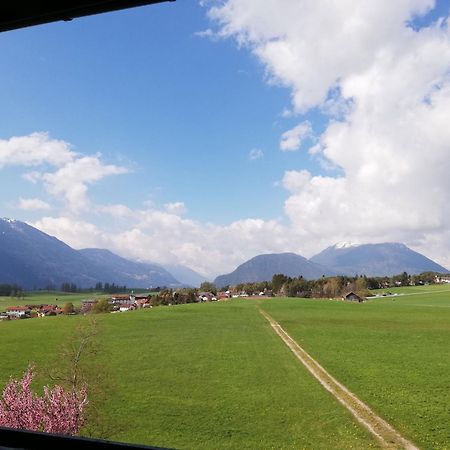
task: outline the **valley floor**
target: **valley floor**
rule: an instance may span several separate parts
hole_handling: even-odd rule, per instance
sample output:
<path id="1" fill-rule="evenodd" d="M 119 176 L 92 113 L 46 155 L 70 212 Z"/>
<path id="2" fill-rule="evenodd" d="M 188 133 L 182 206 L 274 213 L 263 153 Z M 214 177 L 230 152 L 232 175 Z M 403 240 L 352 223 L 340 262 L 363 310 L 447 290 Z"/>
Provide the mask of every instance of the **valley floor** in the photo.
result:
<path id="1" fill-rule="evenodd" d="M 262 448 L 355 449 L 378 448 L 379 444 L 330 393 L 325 390 L 298 361 L 275 333 L 258 308 L 267 311 L 312 357 L 407 438 L 423 449 L 450 449 L 450 432 L 447 425 L 450 421 L 450 287 L 431 291 L 425 286 L 400 296 L 373 300 L 362 304 L 323 300 L 288 299 L 246 300 L 162 307 L 130 313 L 98 315 L 97 344 L 101 350 L 95 358 L 104 387 L 102 395 L 93 395 L 100 413 L 93 428 L 94 435 L 117 440 L 177 448 Z M 0 384 L 4 384 L 11 375 L 19 377 L 31 361 L 41 370 L 36 386 L 49 382 L 42 368 L 59 364 L 59 351 L 75 328 L 90 319 L 81 315 L 37 320 L 0 323 Z"/>

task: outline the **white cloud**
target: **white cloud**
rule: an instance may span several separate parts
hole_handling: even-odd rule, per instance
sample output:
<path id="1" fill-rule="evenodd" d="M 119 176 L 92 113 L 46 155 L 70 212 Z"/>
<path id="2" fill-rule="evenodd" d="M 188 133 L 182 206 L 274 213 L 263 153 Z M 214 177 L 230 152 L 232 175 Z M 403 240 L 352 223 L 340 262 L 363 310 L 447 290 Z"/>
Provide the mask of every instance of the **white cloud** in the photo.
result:
<path id="1" fill-rule="evenodd" d="M 320 2 L 308 0 L 227 0 L 210 9 L 210 15 L 219 25 L 218 33 L 223 37 L 233 37 L 261 60 L 267 71 L 269 81 L 289 88 L 292 93 L 292 114 L 298 114 L 312 109 L 327 112 L 329 121 L 309 153 L 331 167 L 340 167 L 341 177 L 315 176 L 304 170 L 285 171 L 281 184 L 290 192 L 284 206 L 288 224 L 275 220 L 245 219 L 221 226 L 188 219 L 180 214 L 186 207 L 178 201 L 160 211 L 150 204 L 141 210 L 130 210 L 116 205 L 106 205 L 104 211 L 117 216 L 127 215 L 127 223 L 119 231 L 101 228 L 80 218 L 72 220 L 66 215 L 44 218 L 35 224 L 77 247 L 92 246 L 105 247 L 125 256 L 164 263 L 181 263 L 209 275 L 231 270 L 238 264 L 258 253 L 292 251 L 308 256 L 328 245 L 340 241 L 364 242 L 401 241 L 450 267 L 450 236 L 450 128 L 447 121 L 450 116 L 450 39 L 448 27 L 442 23 L 415 31 L 406 25 L 413 15 L 427 11 L 434 3 L 430 0 L 397 0 Z M 125 172 L 123 168 L 104 165 L 95 155 L 88 165 L 79 154 L 51 161 L 49 156 L 32 157 L 26 152 L 21 161 L 30 167 L 41 161 L 59 168 L 54 172 L 27 175 L 32 181 L 44 181 L 49 192 L 64 199 L 77 210 L 87 203 L 87 187 L 104 176 Z M 292 131 L 281 140 L 284 150 L 297 150 L 308 135 Z M 0 162 L 4 165 L 8 156 L 2 155 Z"/>
<path id="2" fill-rule="evenodd" d="M 307 121 L 306 121 L 299 124 L 293 128 L 283 133 L 281 137 L 280 144 L 280 149 L 283 151 L 295 151 L 299 150 L 301 146 L 304 139 L 312 137 L 312 131 L 311 124 Z"/>
<path id="3" fill-rule="evenodd" d="M 285 107 L 285 109 L 284 107 L 281 113 L 280 112 L 281 117 L 285 118 L 289 118 L 294 116 L 294 112 L 290 109 Z"/>
<path id="4" fill-rule="evenodd" d="M 0 140 L 0 169 L 6 166 L 21 166 L 26 167 L 35 166 L 41 169 L 26 172 L 22 174 L 22 178 L 34 184 L 41 182 L 49 194 L 63 200 L 66 207 L 74 213 L 88 209 L 90 204 L 88 193 L 89 185 L 99 181 L 107 176 L 122 174 L 129 172 L 127 168 L 111 164 L 104 164 L 101 160 L 101 154 L 87 156 L 73 151 L 71 145 L 65 141 L 52 139 L 47 133 L 37 132 L 26 136 L 13 137 L 6 140 Z M 21 209 L 37 209 L 38 202 L 20 202 Z M 40 209 L 45 209 L 44 205 L 40 203 Z"/>
<path id="5" fill-rule="evenodd" d="M 249 160 L 252 161 L 257 160 L 263 158 L 264 154 L 264 153 L 261 149 L 255 148 L 251 150 L 250 151 L 248 157 Z"/>
<path id="6" fill-rule="evenodd" d="M 311 176 L 309 172 L 305 170 L 300 171 L 286 171 L 283 178 L 282 183 L 283 187 L 289 191 L 293 193 L 300 192 L 308 185 L 311 179 Z"/>
<path id="7" fill-rule="evenodd" d="M 45 217 L 32 224 L 45 232 L 57 237 L 75 248 L 94 247 L 107 248 L 123 256 L 140 260 L 157 262 L 161 264 L 183 264 L 209 276 L 233 270 L 241 262 L 262 252 L 293 251 L 300 251 L 290 239 L 285 227 L 277 221 L 266 221 L 259 219 L 247 219 L 237 221 L 225 226 L 214 225 L 186 219 L 166 211 L 151 209 L 134 211 L 126 226 L 118 231 L 102 227 L 101 229 L 93 223 L 63 216 L 59 217 Z"/>
<path id="8" fill-rule="evenodd" d="M 304 171 L 287 171 L 282 183 L 291 193 L 285 204 L 285 211 L 291 222 L 291 235 L 306 242 L 306 253 L 311 253 L 333 242 L 343 240 L 370 242 L 396 240 L 403 241 L 449 265 L 450 191 L 450 160 L 448 150 L 450 146 L 450 33 L 446 18 L 419 30 L 413 30 L 408 24 L 414 16 L 423 14 L 434 6 L 433 0 L 365 1 L 346 0 L 335 2 L 300 0 L 227 0 L 210 9 L 209 16 L 218 23 L 221 36 L 235 38 L 239 45 L 248 47 L 264 64 L 270 81 L 292 89 L 292 110 L 302 114 L 315 107 L 327 113 L 331 119 L 317 143 L 308 151 L 325 166 L 341 168 L 342 177 L 312 176 Z M 281 150 L 298 150 L 302 140 L 291 130 L 282 136 Z"/>
<path id="9" fill-rule="evenodd" d="M 76 153 L 71 150 L 71 146 L 66 141 L 51 139 L 47 133 L 39 132 L 41 133 L 33 133 L 27 136 L 12 137 L 6 140 L 0 139 L 0 169 L 5 166 L 12 165 L 35 166 L 46 164 L 59 167 L 70 162 L 76 157 Z"/>
<path id="10" fill-rule="evenodd" d="M 35 211 L 43 210 L 47 210 L 51 209 L 51 205 L 46 202 L 40 199 L 36 198 L 29 198 L 25 199 L 20 197 L 18 205 L 18 208 L 25 210 L 37 210 Z"/>
<path id="11" fill-rule="evenodd" d="M 101 162 L 99 156 L 84 156 L 68 163 L 55 172 L 42 173 L 41 177 L 48 192 L 55 196 L 60 197 L 66 201 L 68 207 L 74 212 L 85 210 L 89 208 L 90 204 L 87 194 L 88 190 L 88 186 L 98 181 L 107 176 L 127 173 L 128 169 L 114 165 L 106 165 Z"/>
<path id="12" fill-rule="evenodd" d="M 215 35 L 214 31 L 210 28 L 200 31 L 194 32 L 194 36 L 200 37 L 203 38 L 213 38 Z"/>
<path id="13" fill-rule="evenodd" d="M 41 180 L 41 173 L 37 171 L 31 171 L 23 174 L 22 173 L 22 178 L 34 184 Z"/>
<path id="14" fill-rule="evenodd" d="M 32 224 L 31 225 L 50 235 L 54 236 L 76 249 L 96 247 L 103 248 L 108 248 L 110 244 L 108 234 L 103 232 L 95 225 L 84 221 L 66 217 L 44 217 Z"/>
<path id="15" fill-rule="evenodd" d="M 98 206 L 98 210 L 102 213 L 105 213 L 113 217 L 118 218 L 124 218 L 132 216 L 134 214 L 132 210 L 127 206 L 122 204 L 113 204 L 109 205 L 104 205 Z"/>
<path id="16" fill-rule="evenodd" d="M 187 209 L 184 203 L 182 202 L 174 202 L 170 203 L 166 203 L 164 206 L 165 210 L 170 214 L 180 216 L 186 213 Z"/>
<path id="17" fill-rule="evenodd" d="M 401 44 L 401 39 L 408 40 L 405 24 L 412 16 L 425 12 L 434 4 L 433 0 L 381 0 L 376 2 L 366 1 L 344 0 L 337 2 L 331 2 L 304 0 L 267 0 L 262 3 L 258 0 L 229 0 L 220 2 L 209 10 L 209 16 L 220 25 L 219 34 L 224 37 L 234 37 L 240 45 L 246 45 L 265 65 L 269 75 L 273 81 L 291 88 L 294 107 L 298 111 L 304 111 L 313 106 L 324 103 L 330 89 L 336 86 L 342 78 L 365 69 L 384 47 L 386 43 Z"/>

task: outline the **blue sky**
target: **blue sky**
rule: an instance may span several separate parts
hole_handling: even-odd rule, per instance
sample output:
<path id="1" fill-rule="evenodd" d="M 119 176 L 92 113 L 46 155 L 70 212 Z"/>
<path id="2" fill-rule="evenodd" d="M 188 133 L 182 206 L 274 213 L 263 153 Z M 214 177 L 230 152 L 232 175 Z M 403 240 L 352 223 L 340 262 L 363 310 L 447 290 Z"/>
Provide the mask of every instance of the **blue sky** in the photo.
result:
<path id="1" fill-rule="evenodd" d="M 265 84 L 264 68 L 255 57 L 228 40 L 211 41 L 194 34 L 211 26 L 206 16 L 206 10 L 196 3 L 180 1 L 79 19 L 68 23 L 56 23 L 2 34 L 0 42 L 1 61 L 0 72 L 2 105 L 0 109 L 1 137 L 21 136 L 37 131 L 47 131 L 51 137 L 71 142 L 77 152 L 88 153 L 101 152 L 105 161 L 124 164 L 132 170 L 132 174 L 104 179 L 90 190 L 94 199 L 101 202 L 117 202 L 138 208 L 146 199 L 161 205 L 168 202 L 183 201 L 188 209 L 188 216 L 223 224 L 244 217 L 281 217 L 285 190 L 273 186 L 288 168 L 306 168 L 317 172 L 321 168 L 306 154 L 286 154 L 278 150 L 279 135 L 294 124 L 295 120 L 281 117 L 281 113 L 289 104 L 289 90 Z M 2 174 L 13 191 L 28 193 L 35 186 L 25 186 L 12 168 Z M 11 193 L 2 190 L 1 199 L 5 215 L 17 216 L 17 211 L 6 206 L 11 200 Z M 265 153 L 261 159 L 249 161 L 249 152 L 256 147 Z"/>
<path id="2" fill-rule="evenodd" d="M 329 3 L 288 0 L 279 1 L 229 0 L 200 2 L 178 1 L 8 32 L 0 35 L 0 215 L 24 220 L 78 248 L 91 246 L 109 248 L 124 256 L 157 262 L 185 264 L 207 275 L 218 274 L 259 253 L 293 251 L 308 256 L 338 241 L 365 242 L 400 241 L 449 266 L 450 226 L 448 171 L 449 128 L 442 119 L 450 114 L 450 47 L 448 2 L 427 0 Z"/>

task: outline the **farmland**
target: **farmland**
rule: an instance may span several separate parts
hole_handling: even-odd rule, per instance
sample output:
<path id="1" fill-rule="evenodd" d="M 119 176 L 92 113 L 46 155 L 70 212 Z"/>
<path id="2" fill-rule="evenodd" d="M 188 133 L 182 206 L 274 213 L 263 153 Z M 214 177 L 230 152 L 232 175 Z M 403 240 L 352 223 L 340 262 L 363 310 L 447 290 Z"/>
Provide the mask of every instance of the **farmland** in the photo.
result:
<path id="1" fill-rule="evenodd" d="M 57 304 L 58 306 L 62 306 L 67 302 L 72 302 L 75 306 L 79 306 L 81 304 L 81 300 L 87 298 L 97 298 L 108 297 L 103 294 L 97 293 L 88 294 L 84 293 L 71 293 L 55 291 L 38 291 L 34 292 L 26 293 L 23 299 L 18 299 L 14 297 L 4 297 L 0 296 L 0 311 L 4 311 L 7 307 L 12 306 L 30 304 Z"/>
<path id="2" fill-rule="evenodd" d="M 354 423 L 349 414 L 317 384 L 279 341 L 255 307 L 255 302 L 238 301 L 157 308 L 129 313 L 98 316 L 102 349 L 98 362 L 108 367 L 114 386 L 102 411 L 113 429 L 108 438 L 178 448 L 330 448 L 376 448 L 376 442 Z M 31 358 L 40 367 L 57 362 L 57 350 L 70 333 L 69 329 L 87 318 L 79 316 L 60 317 L 0 323 L 0 338 L 2 346 L 1 382 L 5 382 L 10 374 L 19 375 Z"/>
<path id="3" fill-rule="evenodd" d="M 321 362 L 326 369 L 402 433 L 424 449 L 450 448 L 450 431 L 448 427 L 450 420 L 450 287 L 440 285 L 389 289 L 399 296 L 376 299 L 363 304 L 356 304 L 326 301 L 286 299 L 266 302 L 263 306 L 289 333 L 306 350 Z"/>
<path id="4" fill-rule="evenodd" d="M 399 296 L 378 298 L 362 304 L 323 300 L 290 299 L 246 300 L 164 307 L 121 314 L 98 315 L 98 343 L 101 349 L 95 362 L 107 369 L 106 386 L 111 386 L 107 400 L 98 405 L 109 430 L 107 437 L 111 439 L 180 448 L 358 448 L 378 448 L 378 444 L 329 393 L 324 390 L 292 355 L 259 312 L 261 307 L 283 326 L 293 338 L 331 373 L 403 434 L 424 449 L 449 448 L 450 393 L 450 287 L 424 286 L 425 287 L 390 289 Z M 86 322 L 88 318 L 80 316 L 58 317 L 0 323 L 1 358 L 0 383 L 4 384 L 10 375 L 18 376 L 32 360 L 39 368 L 58 364 L 58 351 L 77 324 Z M 37 385 L 48 382 L 42 370 Z"/>

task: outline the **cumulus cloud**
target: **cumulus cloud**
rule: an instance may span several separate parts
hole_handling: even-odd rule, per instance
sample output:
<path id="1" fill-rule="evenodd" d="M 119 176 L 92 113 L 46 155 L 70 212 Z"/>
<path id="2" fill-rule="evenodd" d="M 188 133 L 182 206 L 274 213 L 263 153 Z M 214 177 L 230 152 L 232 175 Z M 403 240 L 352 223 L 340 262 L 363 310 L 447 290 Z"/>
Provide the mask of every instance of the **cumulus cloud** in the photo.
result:
<path id="1" fill-rule="evenodd" d="M 267 0 L 262 3 L 258 0 L 229 0 L 220 2 L 209 10 L 209 16 L 220 25 L 219 34 L 224 37 L 234 37 L 240 45 L 248 47 L 265 65 L 272 81 L 292 89 L 293 105 L 297 111 L 303 111 L 326 101 L 329 90 L 339 84 L 341 79 L 365 69 L 387 44 L 396 45 L 407 45 L 408 34 L 404 24 L 415 15 L 423 14 L 433 6 L 433 0 L 399 0 L 395 2 L 384 0 L 375 2 L 348 0 L 333 2 L 302 0 Z"/>
<path id="2" fill-rule="evenodd" d="M 47 192 L 51 195 L 62 199 L 68 209 L 75 213 L 89 208 L 88 186 L 108 176 L 128 173 L 127 168 L 111 164 L 104 164 L 101 160 L 101 154 L 87 156 L 73 151 L 71 145 L 64 141 L 51 138 L 48 133 L 37 132 L 26 136 L 13 137 L 6 140 L 0 139 L 0 169 L 6 166 L 36 166 L 39 170 L 34 170 L 23 173 L 21 177 L 34 184 L 42 182 Z M 44 205 L 39 203 L 35 200 L 21 201 L 19 205 L 22 209 L 46 209 Z"/>
<path id="3" fill-rule="evenodd" d="M 6 140 L 0 139 L 0 168 L 9 165 L 38 166 L 44 164 L 49 164 L 53 166 L 61 166 L 70 162 L 76 157 L 76 153 L 72 151 L 70 144 L 61 140 L 51 139 L 47 133 L 37 132 L 26 136 L 12 137 Z"/>
<path id="4" fill-rule="evenodd" d="M 170 214 L 178 215 L 182 215 L 186 213 L 187 211 L 185 204 L 182 202 L 172 202 L 170 203 L 166 203 L 164 206 L 166 211 Z"/>
<path id="5" fill-rule="evenodd" d="M 95 247 L 106 248 L 110 245 L 108 234 L 102 231 L 94 224 L 81 220 L 77 220 L 72 217 L 49 217 L 44 217 L 33 223 L 30 224 L 52 236 L 56 237 L 76 249 Z"/>
<path id="6" fill-rule="evenodd" d="M 118 231 L 99 227 L 90 222 L 63 216 L 57 217 L 45 217 L 32 224 L 45 232 L 55 236 L 75 248 L 94 247 L 107 248 L 123 256 L 145 261 L 153 261 L 162 264 L 183 264 L 209 276 L 213 276 L 233 269 L 244 260 L 262 252 L 292 251 L 294 245 L 290 240 L 285 227 L 277 221 L 266 221 L 259 219 L 247 219 L 236 221 L 226 226 L 222 226 L 186 219 L 164 210 L 152 209 L 135 210 L 128 220 L 128 226 Z M 294 247 L 294 251 L 301 250 Z"/>
<path id="7" fill-rule="evenodd" d="M 250 151 L 248 157 L 249 160 L 252 161 L 257 160 L 263 158 L 264 154 L 264 153 L 261 149 L 255 148 L 251 150 Z"/>
<path id="8" fill-rule="evenodd" d="M 42 173 L 41 178 L 45 187 L 49 193 L 55 196 L 63 198 L 66 202 L 68 207 L 74 212 L 86 210 L 90 205 L 87 195 L 88 190 L 88 186 L 98 181 L 107 176 L 127 173 L 128 169 L 114 165 L 103 164 L 100 160 L 99 155 L 93 156 L 84 156 L 73 160 L 54 172 Z"/>
<path id="9" fill-rule="evenodd" d="M 306 122 L 301 123 L 293 128 L 283 133 L 281 137 L 280 144 L 280 149 L 283 151 L 295 151 L 299 150 L 304 139 L 308 138 L 312 136 L 312 130 L 311 125 L 308 121 L 304 121 Z"/>
<path id="10" fill-rule="evenodd" d="M 119 230 L 100 228 L 89 220 L 62 214 L 41 219 L 35 225 L 77 247 L 92 246 L 105 247 L 125 256 L 164 263 L 184 264 L 210 276 L 231 270 L 238 264 L 256 254 L 268 252 L 294 251 L 308 256 L 337 241 L 368 242 L 401 241 L 450 267 L 450 159 L 447 152 L 450 147 L 450 35 L 446 19 L 415 30 L 408 25 L 414 16 L 423 14 L 433 7 L 433 0 L 397 0 L 320 2 L 308 0 L 222 0 L 209 10 L 209 16 L 219 25 L 216 34 L 226 38 L 232 38 L 259 58 L 266 69 L 268 82 L 290 88 L 293 102 L 286 111 L 301 116 L 298 125 L 281 137 L 282 150 L 297 150 L 310 133 L 305 124 L 310 117 L 304 114 L 311 110 L 324 115 L 321 135 L 315 136 L 309 154 L 327 166 L 339 168 L 339 176 L 316 175 L 297 167 L 285 172 L 281 183 L 289 194 L 284 206 L 288 221 L 244 219 L 222 226 L 183 217 L 185 206 L 180 202 L 168 203 L 162 210 L 149 203 L 144 209 L 131 210 L 121 205 L 105 205 L 103 211 L 117 217 L 126 217 L 126 225 Z M 28 172 L 27 178 L 35 182 L 44 182 L 48 192 L 63 199 L 81 213 L 88 199 L 87 188 L 104 177 L 125 172 L 124 168 L 103 164 L 98 156 L 87 157 L 73 153 L 69 146 L 53 143 L 58 149 L 56 157 L 41 149 L 35 156 L 27 150 L 19 152 L 21 164 L 31 167 L 46 163 L 57 169 Z M 11 141 L 0 141 L 1 152 L 0 165 L 10 164 Z M 32 141 L 46 143 L 51 138 L 43 136 Z"/>
<path id="11" fill-rule="evenodd" d="M 433 0 L 365 1 L 314 2 L 307 0 L 226 0 L 209 9 L 209 15 L 218 25 L 220 36 L 236 39 L 239 45 L 247 47 L 265 65 L 269 81 L 290 88 L 292 95 L 292 110 L 298 114 L 303 114 L 314 108 L 326 114 L 329 121 L 310 154 L 326 165 L 340 169 L 341 177 L 313 176 L 302 170 L 286 172 L 282 183 L 291 193 L 285 204 L 285 211 L 291 222 L 291 233 L 306 242 L 311 252 L 338 240 L 365 242 L 401 240 L 439 259 L 443 263 L 449 264 L 450 189 L 448 150 L 450 146 L 450 128 L 448 124 L 450 109 L 450 36 L 447 17 L 419 29 L 409 26 L 412 20 L 430 10 L 434 4 Z M 302 143 L 293 132 L 282 136 L 281 143 L 285 150 L 297 150 Z"/>
<path id="12" fill-rule="evenodd" d="M 41 210 L 47 210 L 51 209 L 51 208 L 50 204 L 40 199 L 36 198 L 19 198 L 18 208 L 24 210 L 33 210 L 37 211 Z"/>
<path id="13" fill-rule="evenodd" d="M 302 191 L 309 183 L 311 179 L 311 175 L 306 169 L 301 171 L 286 171 L 283 178 L 282 183 L 283 187 L 289 191 L 293 193 L 297 193 Z"/>
<path id="14" fill-rule="evenodd" d="M 104 213 L 116 218 L 124 218 L 129 217 L 133 215 L 133 210 L 128 207 L 128 206 L 121 204 L 112 204 L 110 205 L 101 205 L 97 207 L 100 212 Z"/>

